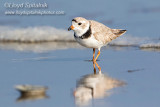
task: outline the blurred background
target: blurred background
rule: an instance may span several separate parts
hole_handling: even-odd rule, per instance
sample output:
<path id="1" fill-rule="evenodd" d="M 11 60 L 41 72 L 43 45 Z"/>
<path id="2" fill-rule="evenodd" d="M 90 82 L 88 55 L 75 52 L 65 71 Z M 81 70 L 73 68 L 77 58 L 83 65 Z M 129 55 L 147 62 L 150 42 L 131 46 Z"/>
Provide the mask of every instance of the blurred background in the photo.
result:
<path id="1" fill-rule="evenodd" d="M 131 1 L 125 0 L 107 0 L 93 1 L 91 0 L 83 1 L 68 0 L 70 1 L 60 0 L 20 0 L 22 1 L 16 0 L 1 0 L 0 3 L 1 4 L 0 9 L 0 25 L 3 26 L 25 27 L 46 26 L 51 26 L 57 28 L 65 29 L 66 30 L 71 23 L 71 19 L 78 16 L 84 17 L 91 20 L 95 20 L 103 23 L 108 26 L 112 28 L 118 28 L 127 29 L 129 34 L 133 35 L 134 36 L 138 36 L 145 37 L 143 36 L 152 37 L 159 37 L 159 33 L 160 15 L 160 9 L 159 0 L 129 0 Z M 36 9 L 39 10 L 64 11 L 65 13 L 66 14 L 58 15 L 28 15 L 30 16 L 25 15 L 21 16 L 17 15 L 5 15 L 4 12 L 8 10 L 37 10 L 35 9 L 9 9 L 4 7 L 5 2 L 14 3 L 28 3 L 26 2 L 33 3 L 44 3 L 44 2 L 48 4 L 48 8 L 42 9 L 44 8 Z"/>
<path id="2" fill-rule="evenodd" d="M 100 22 L 106 25 L 111 28 L 120 29 L 126 29 L 128 36 L 124 37 L 124 36 L 117 41 L 111 43 L 112 45 L 131 46 L 137 46 L 141 48 L 160 48 L 160 43 L 159 41 L 160 37 L 159 32 L 160 18 L 160 11 L 159 0 L 129 0 L 131 1 L 125 0 L 120 1 L 116 0 L 112 1 L 113 0 L 90 1 L 92 0 L 84 1 L 79 1 L 79 2 L 72 0 L 68 1 L 50 0 L 29 0 L 18 1 L 8 0 L 6 1 L 1 1 L 0 12 L 0 41 L 32 42 L 49 41 L 74 41 L 73 34 L 73 32 L 68 32 L 67 29 L 71 24 L 71 20 L 75 17 L 83 17 L 89 20 L 95 20 Z M 42 15 L 38 14 L 21 15 L 17 14 L 4 14 L 9 11 L 14 11 L 14 12 L 18 11 L 20 12 L 27 11 L 27 12 L 34 11 L 49 11 L 62 12 L 62 14 L 46 14 Z M 25 8 L 25 4 L 34 4 L 42 3 L 40 4 L 46 3 L 48 8 Z M 22 8 L 18 8 L 12 7 L 8 8 L 6 4 L 8 3 L 15 4 L 24 4 Z M 4 48 L 4 45 L 2 44 L 1 48 Z"/>
<path id="3" fill-rule="evenodd" d="M 73 96 L 73 92 L 76 87 L 76 81 L 83 77 L 83 75 L 89 75 L 93 73 L 93 67 L 92 62 L 84 61 L 92 58 L 92 49 L 85 48 L 76 43 L 73 37 L 73 32 L 68 32 L 67 29 L 71 24 L 71 20 L 75 17 L 83 17 L 90 20 L 95 20 L 104 24 L 111 28 L 118 29 L 126 29 L 127 33 L 110 43 L 109 46 L 102 48 L 102 53 L 100 57 L 99 65 L 101 66 L 103 73 L 116 79 L 125 81 L 128 84 L 124 87 L 118 88 L 111 90 L 112 95 L 103 99 L 94 100 L 87 106 L 96 107 L 104 107 L 108 106 L 113 107 L 132 107 L 139 106 L 148 107 L 152 106 L 156 107 L 160 105 L 159 99 L 160 95 L 158 92 L 160 88 L 158 81 L 160 81 L 159 75 L 160 63 L 159 56 L 160 58 L 160 35 L 159 31 L 160 21 L 160 0 L 99 0 L 95 1 L 91 0 L 78 0 L 80 1 L 72 0 L 1 0 L 0 3 L 0 85 L 0 98 L 1 96 L 0 106 L 11 107 L 19 107 L 24 106 L 28 107 L 43 106 L 47 107 L 54 106 L 62 107 L 66 106 L 71 107 L 75 107 L 75 100 Z M 38 101 L 34 98 L 30 99 L 22 99 L 19 103 L 18 101 L 20 94 L 14 90 L 14 86 L 20 84 L 26 84 L 47 86 L 49 88 L 47 92 L 47 98 Z M 5 15 L 9 11 L 63 11 L 65 14 L 43 15 Z M 5 3 L 17 4 L 26 3 L 45 3 L 49 6 L 46 8 L 18 8 L 20 9 L 12 8 L 6 8 Z"/>

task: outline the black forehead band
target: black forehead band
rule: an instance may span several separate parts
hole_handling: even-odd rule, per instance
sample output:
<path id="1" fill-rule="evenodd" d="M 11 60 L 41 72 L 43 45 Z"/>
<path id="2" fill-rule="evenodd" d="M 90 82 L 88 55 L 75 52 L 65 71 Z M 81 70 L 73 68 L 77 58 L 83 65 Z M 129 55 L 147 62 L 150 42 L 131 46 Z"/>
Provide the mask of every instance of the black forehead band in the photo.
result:
<path id="1" fill-rule="evenodd" d="M 74 19 L 71 20 L 76 22 L 78 22 Z"/>

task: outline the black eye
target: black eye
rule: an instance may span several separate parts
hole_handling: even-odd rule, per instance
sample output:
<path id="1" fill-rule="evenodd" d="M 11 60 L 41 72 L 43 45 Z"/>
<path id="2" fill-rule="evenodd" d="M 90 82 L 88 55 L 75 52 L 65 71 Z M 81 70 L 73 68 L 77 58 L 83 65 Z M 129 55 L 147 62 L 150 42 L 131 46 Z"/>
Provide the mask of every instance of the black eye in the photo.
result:
<path id="1" fill-rule="evenodd" d="M 81 25 L 83 23 L 78 23 L 78 25 Z"/>

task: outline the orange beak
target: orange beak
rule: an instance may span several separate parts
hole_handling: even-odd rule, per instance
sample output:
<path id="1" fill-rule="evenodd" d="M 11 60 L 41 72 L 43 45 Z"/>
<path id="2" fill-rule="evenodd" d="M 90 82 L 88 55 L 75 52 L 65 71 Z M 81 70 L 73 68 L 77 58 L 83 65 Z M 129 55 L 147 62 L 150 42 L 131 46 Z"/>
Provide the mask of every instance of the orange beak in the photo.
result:
<path id="1" fill-rule="evenodd" d="M 69 27 L 68 30 L 69 31 L 74 29 L 74 26 L 73 25 Z"/>

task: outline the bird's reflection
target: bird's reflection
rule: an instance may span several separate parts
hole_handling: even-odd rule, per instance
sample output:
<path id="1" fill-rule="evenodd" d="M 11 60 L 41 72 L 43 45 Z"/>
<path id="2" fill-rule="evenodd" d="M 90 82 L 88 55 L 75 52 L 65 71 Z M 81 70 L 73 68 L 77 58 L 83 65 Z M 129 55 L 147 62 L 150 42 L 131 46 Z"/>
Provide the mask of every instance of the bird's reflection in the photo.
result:
<path id="1" fill-rule="evenodd" d="M 35 101 L 36 100 L 49 98 L 50 97 L 45 94 L 41 94 L 39 95 L 31 95 L 33 96 L 29 95 L 30 96 L 23 95 L 19 95 L 21 96 L 17 98 L 16 101 L 18 102 L 29 101 L 33 101 L 34 100 Z"/>
<path id="2" fill-rule="evenodd" d="M 94 72 L 93 74 L 89 74 L 84 76 L 77 81 L 77 86 L 74 92 L 75 102 L 76 104 L 81 105 L 85 105 L 89 103 L 91 99 L 94 99 L 106 97 L 111 95 L 111 94 L 110 90 L 114 88 L 119 87 L 125 85 L 125 82 L 115 79 L 112 78 L 107 75 L 102 73 L 101 70 L 101 69 L 97 62 L 93 62 Z M 99 70 L 100 71 L 96 73 L 96 69 L 95 64 Z"/>

